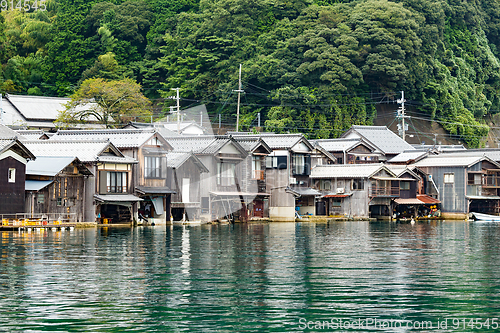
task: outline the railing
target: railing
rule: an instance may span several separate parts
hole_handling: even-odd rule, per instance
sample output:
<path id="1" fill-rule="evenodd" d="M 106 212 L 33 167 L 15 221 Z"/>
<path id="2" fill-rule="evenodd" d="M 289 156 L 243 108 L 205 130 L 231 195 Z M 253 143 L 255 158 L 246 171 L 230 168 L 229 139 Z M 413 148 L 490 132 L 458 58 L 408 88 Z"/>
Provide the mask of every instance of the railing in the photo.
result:
<path id="1" fill-rule="evenodd" d="M 400 195 L 400 188 L 398 187 L 382 187 L 372 186 L 370 194 L 371 197 L 399 197 Z"/>
<path id="2" fill-rule="evenodd" d="M 485 175 L 483 179 L 483 187 L 500 187 L 500 176 L 496 175 Z"/>
<path id="3" fill-rule="evenodd" d="M 254 170 L 253 179 L 258 180 L 264 180 L 264 170 Z"/>

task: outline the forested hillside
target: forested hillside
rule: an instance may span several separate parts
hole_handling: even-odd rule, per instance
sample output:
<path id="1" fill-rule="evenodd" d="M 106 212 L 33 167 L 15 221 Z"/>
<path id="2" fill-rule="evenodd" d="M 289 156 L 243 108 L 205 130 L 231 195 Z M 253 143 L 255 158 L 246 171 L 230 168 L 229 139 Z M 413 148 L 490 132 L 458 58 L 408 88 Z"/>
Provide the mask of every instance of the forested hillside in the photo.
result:
<path id="1" fill-rule="evenodd" d="M 131 78 L 141 85 L 144 93 L 153 103 L 157 116 L 173 104 L 171 88 L 181 87 L 182 107 L 205 102 L 211 115 L 223 114 L 226 121 L 234 121 L 239 64 L 242 64 L 243 91 L 241 114 L 242 129 L 251 129 L 259 112 L 266 130 L 281 132 L 303 132 L 312 138 L 337 137 L 352 124 L 371 124 L 376 116 L 375 104 L 400 98 L 400 91 L 404 91 L 408 103 L 416 108 L 418 117 L 436 120 L 451 134 L 458 135 L 471 147 L 482 145 L 480 138 L 488 133 L 483 117 L 500 112 L 500 3 L 496 0 L 459 1 L 455 0 L 359 0 L 355 1 L 311 0 L 270 1 L 264 0 L 153 0 L 134 1 L 39 0 L 35 9 L 32 0 L 30 8 L 13 9 L 17 2 L 2 1 L 2 14 L 0 18 L 0 89 L 3 93 L 60 96 L 70 96 L 86 78 L 102 78 L 108 80 Z"/>

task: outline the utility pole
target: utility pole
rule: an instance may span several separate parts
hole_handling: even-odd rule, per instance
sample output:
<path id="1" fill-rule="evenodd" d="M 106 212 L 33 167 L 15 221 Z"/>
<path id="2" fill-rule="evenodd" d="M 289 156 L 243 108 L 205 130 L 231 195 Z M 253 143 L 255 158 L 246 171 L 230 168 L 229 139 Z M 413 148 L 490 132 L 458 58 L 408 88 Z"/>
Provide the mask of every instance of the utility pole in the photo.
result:
<path id="1" fill-rule="evenodd" d="M 241 92 L 243 92 L 242 88 L 241 79 L 241 74 L 242 66 L 240 63 L 239 70 L 239 83 L 238 90 L 234 91 L 237 92 L 238 92 L 237 113 L 236 128 L 236 132 L 240 131 L 239 130 L 239 121 L 240 103 L 240 96 Z"/>
<path id="2" fill-rule="evenodd" d="M 3 124 L 3 103 L 2 94 L 0 91 L 0 124 L 4 125 Z"/>
<path id="3" fill-rule="evenodd" d="M 401 91 L 401 99 L 398 99 L 397 102 L 398 104 L 402 104 L 401 105 L 398 109 L 398 115 L 397 117 L 401 119 L 402 123 L 401 126 L 402 138 L 405 142 L 406 136 L 406 129 L 405 118 L 409 118 L 409 117 L 405 115 L 405 108 L 404 104 L 406 100 L 404 98 L 404 91 Z"/>
<path id="4" fill-rule="evenodd" d="M 171 88 L 171 90 L 175 90 L 176 92 L 176 96 L 175 98 L 177 102 L 177 130 L 180 135 L 180 101 L 179 92 L 180 88 Z"/>

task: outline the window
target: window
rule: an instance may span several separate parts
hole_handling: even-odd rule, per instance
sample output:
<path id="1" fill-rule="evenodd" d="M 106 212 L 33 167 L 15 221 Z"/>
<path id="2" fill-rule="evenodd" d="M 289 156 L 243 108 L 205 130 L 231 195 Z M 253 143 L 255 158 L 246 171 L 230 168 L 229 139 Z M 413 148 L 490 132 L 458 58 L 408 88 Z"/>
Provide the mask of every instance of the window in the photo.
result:
<path id="1" fill-rule="evenodd" d="M 293 154 L 292 156 L 293 166 L 293 170 L 292 170 L 294 175 L 309 175 L 310 156 L 308 156 L 301 154 Z"/>
<path id="2" fill-rule="evenodd" d="M 40 204 L 44 204 L 44 194 L 38 194 L 37 197 L 37 203 Z"/>
<path id="3" fill-rule="evenodd" d="M 253 179 L 263 180 L 264 178 L 264 173 L 261 166 L 261 157 L 259 156 L 252 156 L 252 175 Z"/>
<path id="4" fill-rule="evenodd" d="M 57 206 L 62 206 L 62 199 L 63 198 L 59 197 L 57 199 Z"/>
<path id="5" fill-rule="evenodd" d="M 321 181 L 320 179 L 319 188 L 321 190 L 331 190 L 331 182 L 330 180 L 326 180 L 322 179 Z"/>
<path id="6" fill-rule="evenodd" d="M 161 157 L 157 157 L 147 156 L 145 158 L 145 178 L 161 178 Z"/>
<path id="7" fill-rule="evenodd" d="M 410 190 L 410 182 L 406 181 L 401 181 L 400 184 L 400 190 Z"/>
<path id="8" fill-rule="evenodd" d="M 107 192 L 110 193 L 123 193 L 127 192 L 127 173 L 125 172 L 107 172 Z"/>
<path id="9" fill-rule="evenodd" d="M 481 185 L 481 178 L 482 178 L 481 174 L 477 173 L 469 173 L 468 176 L 468 185 Z"/>
<path id="10" fill-rule="evenodd" d="M 8 182 L 11 183 L 15 183 L 15 179 L 16 169 L 14 168 L 9 168 L 8 171 Z"/>
<path id="11" fill-rule="evenodd" d="M 218 163 L 217 164 L 217 185 L 226 186 L 230 186 L 235 185 L 235 164 L 233 163 L 224 163 L 220 162 Z"/>
<path id="12" fill-rule="evenodd" d="M 352 190 L 363 190 L 364 188 L 364 183 L 363 179 L 353 179 L 352 184 Z"/>
<path id="13" fill-rule="evenodd" d="M 287 156 L 267 156 L 266 159 L 266 168 L 285 169 L 287 169 Z"/>
<path id="14" fill-rule="evenodd" d="M 445 173 L 444 176 L 444 183 L 447 184 L 453 184 L 454 182 L 454 173 Z"/>

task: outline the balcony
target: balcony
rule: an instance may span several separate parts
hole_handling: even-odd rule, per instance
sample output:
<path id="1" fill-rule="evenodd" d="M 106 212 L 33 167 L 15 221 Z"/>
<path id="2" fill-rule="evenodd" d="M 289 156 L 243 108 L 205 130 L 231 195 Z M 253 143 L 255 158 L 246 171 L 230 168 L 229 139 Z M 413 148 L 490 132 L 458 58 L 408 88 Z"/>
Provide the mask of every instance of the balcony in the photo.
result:
<path id="1" fill-rule="evenodd" d="M 384 187 L 372 186 L 370 193 L 370 197 L 399 197 L 400 195 L 400 190 L 399 186 L 397 187 Z"/>
<path id="2" fill-rule="evenodd" d="M 500 176 L 496 174 L 491 174 L 489 175 L 485 175 L 483 178 L 483 182 L 482 186 L 485 188 L 500 188 Z"/>

